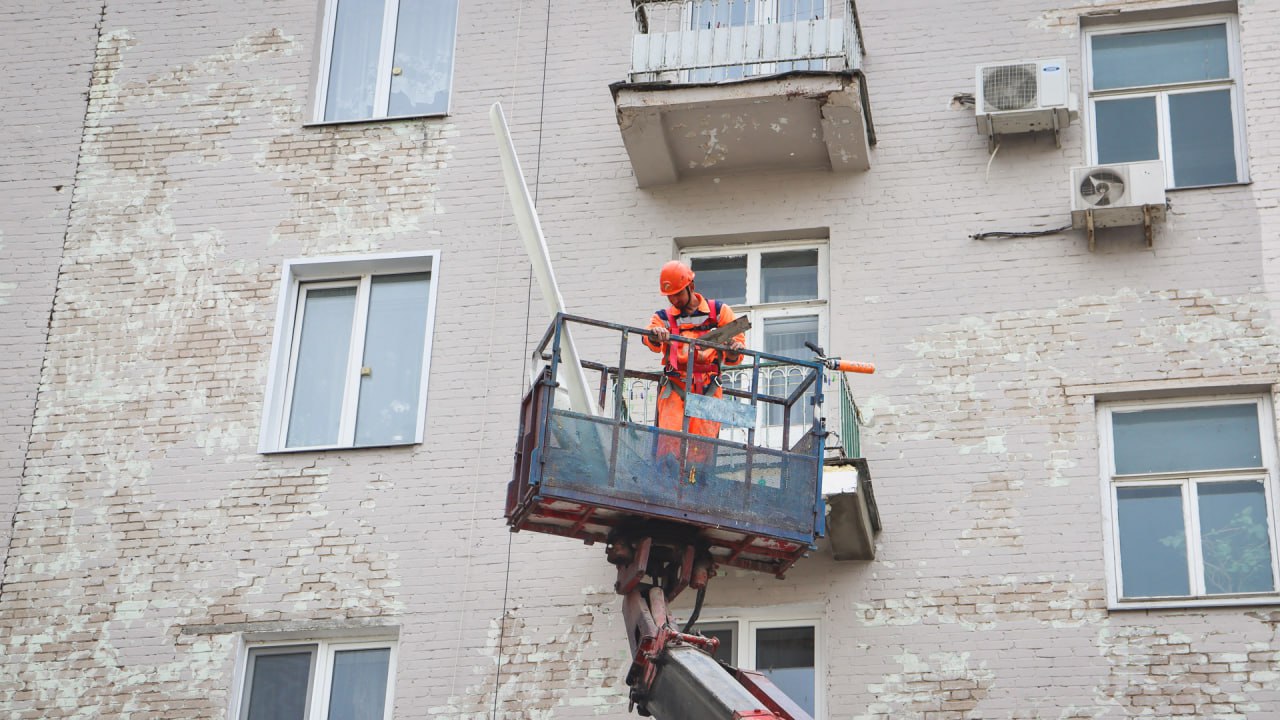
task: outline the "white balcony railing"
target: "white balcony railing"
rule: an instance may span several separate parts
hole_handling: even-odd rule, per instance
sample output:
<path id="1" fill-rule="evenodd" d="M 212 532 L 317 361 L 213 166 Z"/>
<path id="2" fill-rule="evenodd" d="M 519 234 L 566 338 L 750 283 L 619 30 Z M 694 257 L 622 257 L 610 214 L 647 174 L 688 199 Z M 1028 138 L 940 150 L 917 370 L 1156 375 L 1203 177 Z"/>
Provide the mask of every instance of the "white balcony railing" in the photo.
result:
<path id="1" fill-rule="evenodd" d="M 718 82 L 799 70 L 830 71 L 834 72 L 859 69 L 862 51 L 854 0 L 634 0 L 636 24 L 630 81 L 635 82 L 663 81 L 677 83 Z"/>

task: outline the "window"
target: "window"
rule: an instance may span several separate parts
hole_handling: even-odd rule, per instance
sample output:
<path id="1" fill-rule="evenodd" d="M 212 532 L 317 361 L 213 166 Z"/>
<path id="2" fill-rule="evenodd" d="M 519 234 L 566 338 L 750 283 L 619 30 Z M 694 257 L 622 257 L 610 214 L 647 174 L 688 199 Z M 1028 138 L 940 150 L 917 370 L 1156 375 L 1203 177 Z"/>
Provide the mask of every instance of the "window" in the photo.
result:
<path id="1" fill-rule="evenodd" d="M 391 718 L 396 647 L 394 642 L 318 642 L 298 644 L 254 645 L 248 648 L 238 716 L 239 720 L 387 720 Z"/>
<path id="2" fill-rule="evenodd" d="M 828 17 L 827 0 L 694 0 L 686 6 L 687 28 L 698 30 L 750 26 L 771 26 L 820 20 Z M 714 82 L 798 70 L 827 70 L 825 60 L 812 59 L 778 63 L 760 63 L 696 69 L 689 72 L 688 82 Z M 780 38 L 781 42 L 789 40 L 795 45 L 797 30 L 793 29 Z"/>
<path id="3" fill-rule="evenodd" d="M 1168 188 L 1220 185 L 1247 181 L 1247 169 L 1243 127 L 1238 32 L 1234 16 L 1220 16 L 1156 25 L 1099 28 L 1086 34 L 1087 77 L 1094 161 L 1099 164 L 1163 159 Z"/>
<path id="4" fill-rule="evenodd" d="M 377 256 L 360 260 L 327 259 L 286 262 L 261 442 L 262 452 L 408 444 L 422 442 L 431 332 L 435 305 L 434 254 Z"/>
<path id="5" fill-rule="evenodd" d="M 1100 421 L 1104 443 L 1103 464 L 1109 520 L 1109 593 L 1112 607 L 1184 606 L 1190 604 L 1239 604 L 1277 601 L 1275 510 L 1275 459 L 1271 405 L 1266 397 L 1243 396 L 1180 402 L 1114 404 L 1102 406 Z"/>
<path id="6" fill-rule="evenodd" d="M 810 342 L 820 345 L 827 334 L 827 301 L 826 244 L 796 243 L 788 244 L 741 246 L 687 252 L 686 256 L 696 276 L 696 290 L 706 297 L 727 303 L 739 314 L 750 313 L 752 328 L 747 334 L 747 346 L 766 353 L 799 358 L 811 358 L 814 354 L 803 343 Z M 799 383 L 799 377 L 790 375 L 762 373 L 764 391 L 784 397 Z M 803 401 L 793 406 L 790 420 L 793 427 L 805 427 L 812 422 L 812 406 Z M 769 426 L 781 426 L 783 408 L 772 404 L 767 408 L 765 422 Z"/>
<path id="7" fill-rule="evenodd" d="M 819 662 L 820 652 L 817 620 L 759 620 L 733 619 L 698 624 L 697 630 L 706 636 L 718 638 L 721 643 L 715 655 L 717 659 L 739 668 L 758 671 L 767 677 L 794 702 L 816 719 L 822 717 L 823 705 L 818 689 L 821 675 Z"/>
<path id="8" fill-rule="evenodd" d="M 324 122 L 343 122 L 387 118 L 446 114 L 449 108 L 458 0 L 328 0 L 325 6 L 324 25 L 314 119 Z"/>

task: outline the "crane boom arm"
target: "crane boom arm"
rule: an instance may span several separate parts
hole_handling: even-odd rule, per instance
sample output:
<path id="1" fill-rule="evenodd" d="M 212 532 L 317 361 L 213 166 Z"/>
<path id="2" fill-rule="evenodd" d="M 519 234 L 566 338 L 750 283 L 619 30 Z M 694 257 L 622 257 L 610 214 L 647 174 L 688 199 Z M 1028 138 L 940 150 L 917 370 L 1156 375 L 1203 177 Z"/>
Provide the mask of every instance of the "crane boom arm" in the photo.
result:
<path id="1" fill-rule="evenodd" d="M 711 577 L 709 559 L 695 548 L 677 543 L 665 545 L 647 536 L 622 545 L 617 540 L 611 547 L 611 559 L 620 571 L 616 589 L 624 595 L 623 613 L 633 658 L 626 680 L 631 689 L 631 703 L 644 715 L 663 720 L 813 720 L 810 716 L 762 674 L 728 667 L 711 656 L 719 644 L 715 639 L 679 632 L 667 610 L 667 601 L 687 586 L 702 590 Z M 645 574 L 661 579 L 662 585 L 639 584 L 640 568 L 647 568 Z"/>

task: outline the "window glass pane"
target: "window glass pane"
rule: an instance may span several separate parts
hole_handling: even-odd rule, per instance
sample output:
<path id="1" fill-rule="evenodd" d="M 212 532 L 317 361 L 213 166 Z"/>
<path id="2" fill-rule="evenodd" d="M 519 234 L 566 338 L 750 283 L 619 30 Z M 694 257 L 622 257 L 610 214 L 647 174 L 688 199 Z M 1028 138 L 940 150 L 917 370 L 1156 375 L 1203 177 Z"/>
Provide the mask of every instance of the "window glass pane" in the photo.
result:
<path id="1" fill-rule="evenodd" d="M 328 716 L 328 720 L 384 720 L 390 653 L 389 647 L 335 652 Z"/>
<path id="2" fill-rule="evenodd" d="M 742 256 L 692 258 L 689 264 L 695 273 L 695 286 L 697 291 L 709 299 L 715 299 L 730 305 L 742 304 L 746 302 L 746 280 L 747 258 Z"/>
<path id="3" fill-rule="evenodd" d="M 430 284 L 428 272 L 372 278 L 363 362 L 372 372 L 360 378 L 360 391 L 356 423 L 355 445 L 370 445 L 415 441 Z"/>
<path id="4" fill-rule="evenodd" d="M 730 627 L 697 627 L 698 632 L 706 636 L 719 639 L 720 643 L 714 655 L 716 660 L 735 666 L 738 664 L 736 657 L 736 649 L 734 641 L 734 630 Z"/>
<path id="5" fill-rule="evenodd" d="M 286 443 L 286 447 L 304 447 L 330 445 L 338 442 L 345 381 L 356 297 L 356 287 L 348 287 L 307 290 L 303 287 L 302 329 L 297 344 L 296 369 Z"/>
<path id="6" fill-rule="evenodd" d="M 1095 104 L 1095 112 L 1098 164 L 1104 164 L 1159 159 L 1156 106 L 1156 97 L 1098 100 Z"/>
<path id="7" fill-rule="evenodd" d="M 1092 36 L 1093 89 L 1099 90 L 1230 78 L 1226 24 L 1218 24 L 1198 27 L 1131 33 Z"/>
<path id="8" fill-rule="evenodd" d="M 772 253 L 764 253 L 761 258 L 762 289 L 761 298 L 763 302 L 781 302 L 814 299 L 818 297 L 818 250 L 809 250 Z"/>
<path id="9" fill-rule="evenodd" d="M 1128 474 L 1254 467 L 1262 467 L 1262 462 L 1256 404 L 1241 404 L 1160 409 L 1112 413 L 1116 470 L 1117 474 Z"/>
<path id="10" fill-rule="evenodd" d="M 1265 495 L 1262 483 L 1256 481 L 1200 483 L 1197 487 L 1201 541 L 1206 591 L 1212 593 L 1268 592 L 1274 589 Z"/>
<path id="11" fill-rule="evenodd" d="M 778 4 L 779 22 L 809 21 L 825 17 L 825 0 L 779 0 Z"/>
<path id="12" fill-rule="evenodd" d="M 1168 100 L 1174 179 L 1174 185 L 1180 187 L 1232 183 L 1237 180 L 1235 148 L 1232 115 L 1231 90 L 1222 89 L 1207 92 L 1179 93 L 1169 95 Z"/>
<path id="13" fill-rule="evenodd" d="M 306 717 L 308 693 L 313 651 L 309 649 L 301 649 L 297 652 L 277 653 L 270 654 L 251 651 L 251 668 L 249 682 L 249 695 L 246 706 L 245 720 L 302 720 Z"/>
<path id="14" fill-rule="evenodd" d="M 788 357 L 811 358 L 813 353 L 803 345 L 805 341 L 817 344 L 818 336 L 818 316 L 807 316 L 765 319 L 763 326 L 764 352 Z M 761 371 L 762 385 L 767 393 L 778 396 L 785 396 L 798 387 L 807 369 L 794 366 L 779 367 L 766 368 Z M 812 422 L 812 407 L 808 401 L 809 394 L 807 393 L 792 406 L 790 415 L 791 423 L 804 425 Z M 771 403 L 767 405 L 766 420 L 768 425 L 782 425 L 783 406 Z"/>
<path id="15" fill-rule="evenodd" d="M 777 0 L 778 23 L 798 22 L 802 23 L 825 18 L 825 0 Z M 798 70 L 826 70 L 826 60 L 807 60 L 807 61 L 775 63 L 771 72 L 780 73 Z M 813 49 L 811 40 L 800 39 L 797 51 L 803 53 L 809 52 Z M 805 31 L 800 30 L 800 38 L 806 38 Z"/>
<path id="16" fill-rule="evenodd" d="M 814 641 L 814 627 L 762 628 L 756 631 L 756 652 L 755 669 L 765 675 L 798 705 L 811 715 L 815 714 L 816 676 Z"/>
<path id="17" fill-rule="evenodd" d="M 457 0 L 400 0 L 395 42 L 388 114 L 392 116 L 433 114 L 447 112 L 452 72 Z"/>
<path id="18" fill-rule="evenodd" d="M 748 24 L 755 24 L 756 10 L 756 0 L 699 0 L 691 4 L 691 29 L 711 29 L 719 27 L 740 26 Z"/>
<path id="19" fill-rule="evenodd" d="M 361 120 L 371 118 L 375 115 L 373 106 L 384 13 L 384 0 L 338 0 L 324 116 L 325 121 Z"/>
<path id="20" fill-rule="evenodd" d="M 1180 486 L 1159 486 L 1155 487 L 1117 487 L 1117 496 L 1122 582 L 1122 596 L 1127 597 L 1173 596 L 1190 594 L 1186 541 Z"/>
<path id="21" fill-rule="evenodd" d="M 697 0 L 690 5 L 690 28 L 697 30 L 710 30 L 756 24 L 757 9 L 756 0 Z M 741 65 L 698 69 L 689 71 L 689 82 L 715 82 L 732 79 L 739 79 L 746 76 L 748 68 Z M 702 33 L 704 38 L 712 33 Z"/>

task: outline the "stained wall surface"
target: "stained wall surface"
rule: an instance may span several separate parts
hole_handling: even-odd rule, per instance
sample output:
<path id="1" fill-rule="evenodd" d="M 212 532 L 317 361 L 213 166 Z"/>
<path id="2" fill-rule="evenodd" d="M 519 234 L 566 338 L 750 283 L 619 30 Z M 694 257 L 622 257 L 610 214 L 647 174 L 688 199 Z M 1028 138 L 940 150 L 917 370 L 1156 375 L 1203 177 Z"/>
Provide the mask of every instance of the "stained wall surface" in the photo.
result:
<path id="1" fill-rule="evenodd" d="M 0 9 L 0 44 L 6 52 L 5 72 L 0 73 L 0 102 L 7 114 L 4 163 L 0 163 L 0 323 L 5 347 L 0 354 L 0 547 L 7 547 L 25 461 L 53 299 L 71 205 L 101 4 L 82 2 L 62 3 L 51 9 L 37 3 L 14 2 Z"/>
<path id="2" fill-rule="evenodd" d="M 1 321 L 5 334 L 0 499 L 7 550 L 0 601 L 0 704 L 14 717 L 229 717 L 241 643 L 267 633 L 398 632 L 395 717 L 625 718 L 627 652 L 611 570 L 599 547 L 507 531 L 502 516 L 528 348 L 548 321 L 514 230 L 487 115 L 491 102 L 504 102 L 569 306 L 605 319 L 640 324 L 658 304 L 653 275 L 683 238 L 770 233 L 829 237 L 831 346 L 882 368 L 855 384 L 868 423 L 863 439 L 885 525 L 875 562 L 837 562 L 821 549 L 782 580 L 729 571 L 711 583 L 710 612 L 812 617 L 821 622 L 819 657 L 827 718 L 1271 717 L 1280 714 L 1280 611 L 1262 606 L 1136 611 L 1107 610 L 1097 400 L 1129 394 L 1258 388 L 1271 395 L 1280 369 L 1276 307 L 1280 82 L 1279 5 L 1261 0 L 1239 1 L 1250 184 L 1170 192 L 1172 209 L 1149 250 L 1135 231 L 1109 231 L 1092 253 L 1078 231 L 1017 240 L 970 240 L 974 232 L 1056 227 L 1068 221 L 1067 171 L 1087 157 L 1081 124 L 1066 129 L 1059 149 L 1047 135 L 1005 138 L 994 159 L 955 94 L 971 91 L 978 62 L 1064 56 L 1080 93 L 1082 15 L 1199 4 L 1154 2 L 864 0 L 858 4 L 867 48 L 864 66 L 878 142 L 867 173 L 764 171 L 637 190 L 607 86 L 627 76 L 632 18 L 628 3 L 462 3 L 451 109 L 447 117 L 334 125 L 308 125 L 321 5 L 317 1 L 181 3 L 106 1 L 96 6 L 22 7 L 6 15 L 0 50 L 20 70 L 0 85 L 16 127 L 3 171 Z M 420 250 L 441 253 L 424 443 L 399 448 L 262 455 L 257 448 L 284 260 Z"/>

